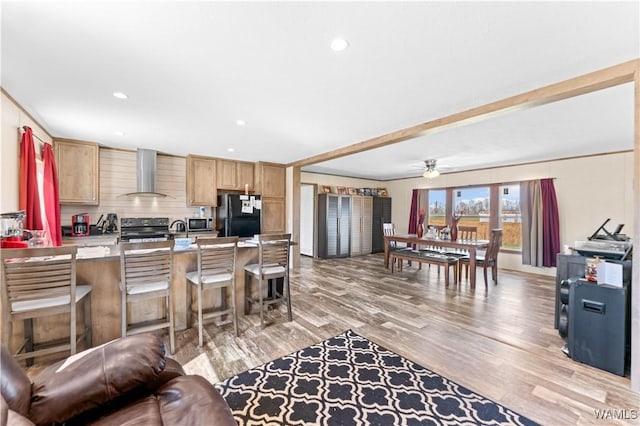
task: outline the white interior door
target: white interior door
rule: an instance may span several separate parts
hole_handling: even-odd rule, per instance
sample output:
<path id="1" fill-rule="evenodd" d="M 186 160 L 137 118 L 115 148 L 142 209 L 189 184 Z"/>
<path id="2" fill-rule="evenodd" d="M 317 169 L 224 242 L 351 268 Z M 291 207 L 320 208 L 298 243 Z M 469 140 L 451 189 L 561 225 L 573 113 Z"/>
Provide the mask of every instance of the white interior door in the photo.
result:
<path id="1" fill-rule="evenodd" d="M 313 256 L 313 251 L 314 221 L 314 211 L 315 213 L 314 197 L 315 185 L 309 185 L 301 184 L 300 189 L 300 254 L 309 256 Z"/>

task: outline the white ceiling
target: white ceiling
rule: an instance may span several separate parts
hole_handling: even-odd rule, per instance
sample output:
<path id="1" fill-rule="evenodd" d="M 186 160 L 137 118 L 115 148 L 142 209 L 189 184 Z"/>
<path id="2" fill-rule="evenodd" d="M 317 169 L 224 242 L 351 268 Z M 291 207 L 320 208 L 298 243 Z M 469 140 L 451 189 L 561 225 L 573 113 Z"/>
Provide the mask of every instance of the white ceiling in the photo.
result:
<path id="1" fill-rule="evenodd" d="M 150 148 L 175 155 L 197 154 L 246 160 L 289 163 L 636 58 L 640 56 L 640 2 L 237 2 L 29 1 L 1 3 L 1 85 L 53 136 L 94 141 L 113 148 Z M 382 180 L 421 175 L 422 160 L 435 157 L 443 170 L 456 171 L 629 149 L 633 149 L 633 87 L 629 84 L 602 91 L 307 167 L 303 170 Z M 332 38 L 345 37 L 351 46 L 339 54 L 328 49 Z M 123 101 L 112 97 L 113 91 L 125 92 L 130 98 Z M 246 127 L 236 126 L 237 119 L 246 120 Z"/>

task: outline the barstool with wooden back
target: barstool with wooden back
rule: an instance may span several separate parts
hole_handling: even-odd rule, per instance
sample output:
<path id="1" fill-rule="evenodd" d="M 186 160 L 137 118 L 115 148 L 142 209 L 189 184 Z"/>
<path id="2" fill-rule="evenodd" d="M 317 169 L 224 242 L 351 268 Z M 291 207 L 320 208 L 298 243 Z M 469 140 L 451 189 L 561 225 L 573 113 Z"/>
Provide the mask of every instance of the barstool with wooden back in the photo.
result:
<path id="1" fill-rule="evenodd" d="M 121 277 L 120 281 L 121 301 L 121 337 L 165 328 L 169 329 L 170 350 L 173 355 L 175 348 L 175 334 L 174 310 L 171 292 L 173 253 L 174 241 L 146 242 L 120 242 Z M 129 310 L 133 311 L 137 303 L 159 298 L 164 299 L 164 313 L 162 317 L 154 320 L 145 320 L 129 324 Z"/>
<path id="2" fill-rule="evenodd" d="M 485 287 L 488 287 L 487 268 L 491 268 L 493 281 L 497 286 L 497 266 L 498 256 L 502 242 L 502 229 L 492 229 L 490 235 L 490 239 L 484 256 L 480 255 L 476 256 L 476 265 L 484 267 L 483 268 Z M 459 259 L 460 264 L 465 266 L 468 269 L 471 260 L 467 257 Z M 461 276 L 461 267 L 458 272 Z"/>
<path id="3" fill-rule="evenodd" d="M 291 234 L 258 234 L 259 255 L 257 264 L 250 264 L 245 266 L 245 315 L 249 314 L 253 305 L 257 304 L 260 312 L 261 328 L 265 327 L 265 310 L 270 305 L 282 302 L 286 303 L 288 317 L 288 321 L 292 321 L 289 279 L 289 254 Z M 252 278 L 256 279 L 258 283 L 257 298 L 252 297 L 251 286 Z M 277 284 L 281 277 L 283 284 L 281 290 Z"/>
<path id="4" fill-rule="evenodd" d="M 187 281 L 187 312 L 190 320 L 196 319 L 197 323 L 199 339 L 199 346 L 203 345 L 203 324 L 224 316 L 231 316 L 229 320 L 219 324 L 220 325 L 232 322 L 235 335 L 238 336 L 237 315 L 236 310 L 235 265 L 237 254 L 238 237 L 221 237 L 219 238 L 200 238 L 196 239 L 197 249 L 197 260 L 198 270 L 186 273 Z M 220 289 L 220 305 L 207 308 L 203 308 L 203 291 L 212 289 Z M 197 309 L 192 310 L 192 285 L 195 289 Z M 227 305 L 227 288 L 231 288 L 231 302 Z"/>
<path id="5" fill-rule="evenodd" d="M 32 365 L 33 357 L 68 351 L 73 356 L 76 352 L 77 343 L 84 339 L 88 348 L 91 347 L 91 285 L 76 285 L 76 246 L 18 249 L 0 249 L 2 273 L 2 306 L 3 312 L 2 341 L 12 351 L 13 320 L 24 320 L 24 341 L 13 356 L 18 360 L 27 359 L 27 365 Z M 38 343 L 34 342 L 33 323 L 36 319 L 65 313 L 69 315 L 69 337 L 64 339 Z M 83 302 L 84 318 L 84 332 L 77 334 L 77 305 Z"/>

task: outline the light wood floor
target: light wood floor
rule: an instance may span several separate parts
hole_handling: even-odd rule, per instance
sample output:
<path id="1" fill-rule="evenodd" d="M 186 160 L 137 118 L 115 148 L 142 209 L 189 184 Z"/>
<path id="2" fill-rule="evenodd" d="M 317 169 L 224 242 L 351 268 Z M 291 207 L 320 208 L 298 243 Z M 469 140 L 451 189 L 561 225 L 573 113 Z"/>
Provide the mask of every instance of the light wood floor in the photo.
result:
<path id="1" fill-rule="evenodd" d="M 277 312 L 277 321 L 264 330 L 260 330 L 258 314 L 240 320 L 240 338 L 234 337 L 230 326 L 220 329 L 214 326 L 207 327 L 208 340 L 203 348 L 198 348 L 196 330 L 187 330 L 180 335 L 176 357 L 182 364 L 194 365 L 207 360 L 205 369 L 220 380 L 330 337 L 350 328 L 373 341 L 541 423 L 551 425 L 592 424 L 640 424 L 640 419 L 630 419 L 640 408 L 640 395 L 631 391 L 628 379 L 573 361 L 561 352 L 562 340 L 553 326 L 554 310 L 554 283 L 552 278 L 529 275 L 500 270 L 499 285 L 484 289 L 481 273 L 478 287 L 473 291 L 464 279 L 460 285 L 445 286 L 443 273 L 438 277 L 435 267 L 405 267 L 403 272 L 392 274 L 383 268 L 381 254 L 344 259 L 320 260 L 303 257 L 300 268 L 291 275 L 294 322 L 286 322 L 282 309 Z M 627 410 L 627 421 L 596 419 L 594 410 Z"/>
<path id="2" fill-rule="evenodd" d="M 261 331 L 258 314 L 239 319 L 240 338 L 234 336 L 230 325 L 219 328 L 213 325 L 206 327 L 205 347 L 197 348 L 197 330 L 191 329 L 178 333 L 175 358 L 183 364 L 188 372 L 197 372 L 216 382 L 350 329 L 387 348 L 512 409 L 538 422 L 548 425 L 599 424 L 640 424 L 640 395 L 631 391 L 628 377 L 622 377 L 573 361 L 561 352 L 562 340 L 553 326 L 554 312 L 554 283 L 552 278 L 529 275 L 500 270 L 498 287 L 491 284 L 485 291 L 481 272 L 474 291 L 463 278 L 462 284 L 445 286 L 443 273 L 438 277 L 436 268 L 405 267 L 403 271 L 392 274 L 383 268 L 382 254 L 344 259 L 320 260 L 303 257 L 300 268 L 291 274 L 293 322 L 286 322 L 283 308 L 273 313 L 277 321 Z M 625 410 L 627 420 L 597 419 L 594 410 Z"/>

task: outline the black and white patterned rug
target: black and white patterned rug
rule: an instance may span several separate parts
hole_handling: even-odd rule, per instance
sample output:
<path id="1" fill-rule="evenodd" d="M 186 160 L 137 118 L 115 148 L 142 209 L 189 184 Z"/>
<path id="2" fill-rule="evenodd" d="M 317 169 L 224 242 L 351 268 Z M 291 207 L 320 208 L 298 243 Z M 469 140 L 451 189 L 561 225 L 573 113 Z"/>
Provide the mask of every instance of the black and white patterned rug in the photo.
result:
<path id="1" fill-rule="evenodd" d="M 216 385 L 230 406 L 239 425 L 468 425 L 486 424 L 495 425 L 537 425 L 533 421 L 384 348 L 349 330 L 342 334 L 232 377 Z"/>

